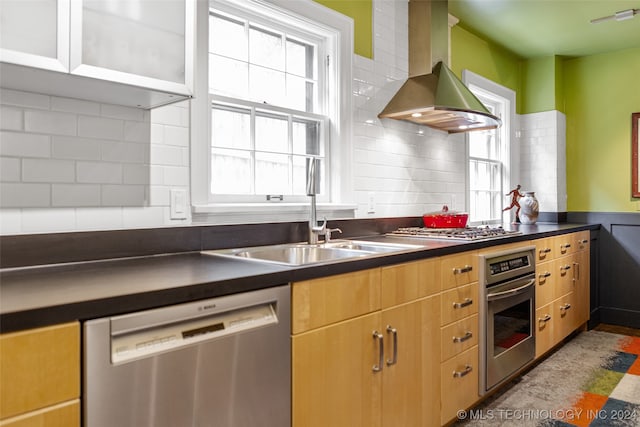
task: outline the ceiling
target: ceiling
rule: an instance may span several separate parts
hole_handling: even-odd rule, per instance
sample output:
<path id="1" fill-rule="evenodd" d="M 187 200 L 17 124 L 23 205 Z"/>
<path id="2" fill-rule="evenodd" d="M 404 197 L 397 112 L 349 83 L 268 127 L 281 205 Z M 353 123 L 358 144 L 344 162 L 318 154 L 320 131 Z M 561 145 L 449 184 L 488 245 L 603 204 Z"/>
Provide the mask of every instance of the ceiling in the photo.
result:
<path id="1" fill-rule="evenodd" d="M 640 8 L 640 0 L 449 0 L 449 13 L 460 19 L 459 25 L 482 37 L 495 43 L 524 58 L 531 58 L 555 55 L 572 57 L 585 56 L 635 47 L 640 47 L 640 13 L 631 19 L 620 21 L 613 20 L 591 25 L 590 20 L 628 9 Z"/>

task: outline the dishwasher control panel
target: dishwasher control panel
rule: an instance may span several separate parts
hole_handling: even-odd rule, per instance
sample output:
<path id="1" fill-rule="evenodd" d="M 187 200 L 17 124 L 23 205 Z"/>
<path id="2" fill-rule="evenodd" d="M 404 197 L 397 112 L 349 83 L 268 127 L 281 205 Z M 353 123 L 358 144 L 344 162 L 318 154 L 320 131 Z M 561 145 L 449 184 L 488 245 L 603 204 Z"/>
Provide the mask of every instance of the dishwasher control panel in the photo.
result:
<path id="1" fill-rule="evenodd" d="M 169 321 L 155 325 L 149 325 L 145 328 L 121 332 L 111 332 L 111 360 L 114 364 L 149 356 L 192 344 L 230 335 L 276 323 L 278 322 L 274 303 L 264 303 L 258 305 L 236 309 L 229 311 L 192 319 Z"/>

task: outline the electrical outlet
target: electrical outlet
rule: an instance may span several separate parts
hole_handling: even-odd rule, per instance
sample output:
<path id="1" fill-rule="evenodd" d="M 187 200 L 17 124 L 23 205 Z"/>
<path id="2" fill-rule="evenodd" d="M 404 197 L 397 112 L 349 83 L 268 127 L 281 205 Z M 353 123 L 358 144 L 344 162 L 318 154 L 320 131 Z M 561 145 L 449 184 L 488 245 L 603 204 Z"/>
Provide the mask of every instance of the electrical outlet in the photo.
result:
<path id="1" fill-rule="evenodd" d="M 374 192 L 370 192 L 368 193 L 367 206 L 367 213 L 371 214 L 375 213 L 375 196 Z"/>
<path id="2" fill-rule="evenodd" d="M 187 219 L 187 194 L 186 190 L 182 189 L 170 189 L 170 209 L 171 213 L 170 215 L 171 219 Z"/>

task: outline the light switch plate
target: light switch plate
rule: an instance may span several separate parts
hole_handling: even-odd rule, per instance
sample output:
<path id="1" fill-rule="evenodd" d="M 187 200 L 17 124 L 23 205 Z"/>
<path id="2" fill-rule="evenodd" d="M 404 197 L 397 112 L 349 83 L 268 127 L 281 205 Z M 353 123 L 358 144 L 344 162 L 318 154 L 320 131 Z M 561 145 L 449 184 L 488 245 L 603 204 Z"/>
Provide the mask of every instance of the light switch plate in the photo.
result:
<path id="1" fill-rule="evenodd" d="M 182 189 L 170 189 L 170 203 L 171 219 L 187 219 L 187 194 L 186 190 Z"/>

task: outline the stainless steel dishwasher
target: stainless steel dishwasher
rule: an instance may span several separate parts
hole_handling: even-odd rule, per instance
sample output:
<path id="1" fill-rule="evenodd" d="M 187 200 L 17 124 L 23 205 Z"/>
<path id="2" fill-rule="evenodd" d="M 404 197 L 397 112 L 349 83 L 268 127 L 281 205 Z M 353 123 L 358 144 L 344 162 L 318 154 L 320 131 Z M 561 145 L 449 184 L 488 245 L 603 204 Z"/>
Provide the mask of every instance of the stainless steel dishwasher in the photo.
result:
<path id="1" fill-rule="evenodd" d="M 84 325 L 83 418 L 85 427 L 189 427 L 243 427 L 247 426 L 282 427 L 291 425 L 290 287 L 286 285 L 212 299 L 88 321 Z"/>

